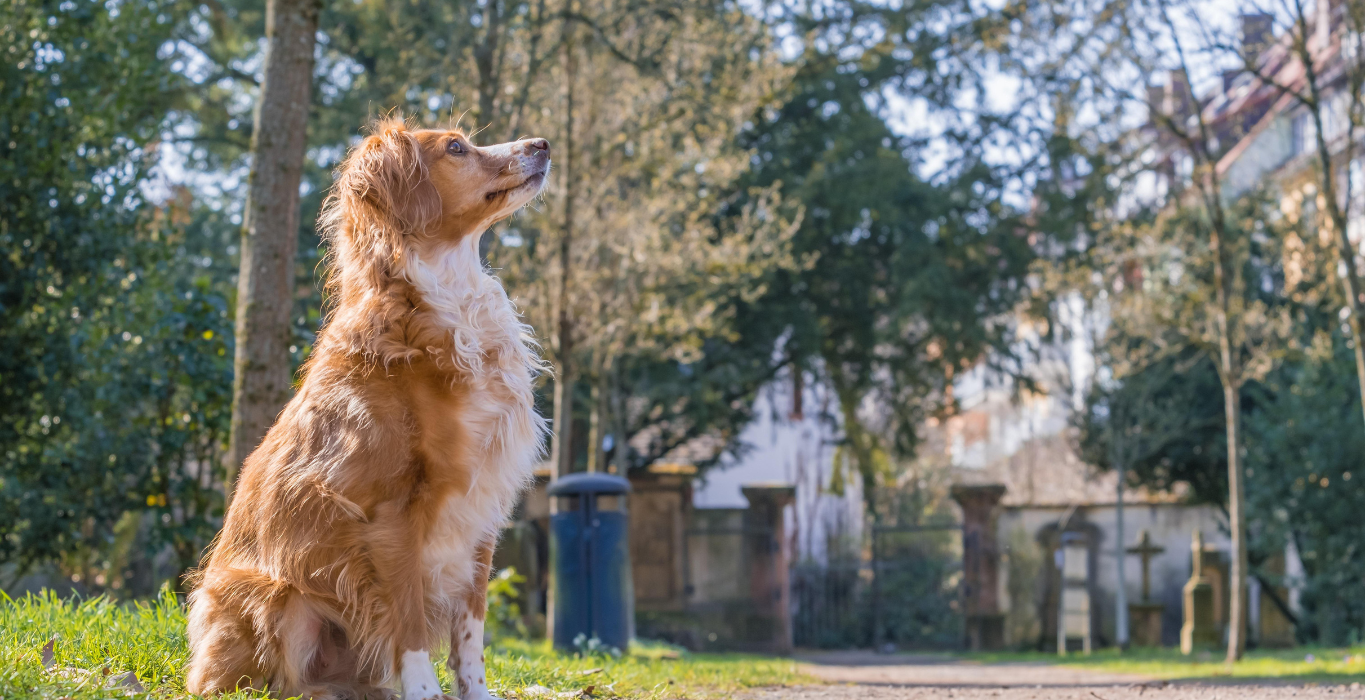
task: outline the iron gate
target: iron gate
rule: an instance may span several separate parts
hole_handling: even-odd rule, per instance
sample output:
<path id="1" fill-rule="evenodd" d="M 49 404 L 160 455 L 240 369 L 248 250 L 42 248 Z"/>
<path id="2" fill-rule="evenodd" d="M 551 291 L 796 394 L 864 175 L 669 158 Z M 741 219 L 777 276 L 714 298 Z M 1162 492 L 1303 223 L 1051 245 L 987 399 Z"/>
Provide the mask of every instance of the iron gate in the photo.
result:
<path id="1" fill-rule="evenodd" d="M 962 572 L 961 526 L 955 523 L 925 525 L 872 526 L 870 545 L 859 559 L 833 560 L 826 564 L 799 564 L 792 568 L 793 634 L 795 646 L 817 648 L 863 647 L 930 648 L 960 648 L 964 636 L 959 588 Z"/>

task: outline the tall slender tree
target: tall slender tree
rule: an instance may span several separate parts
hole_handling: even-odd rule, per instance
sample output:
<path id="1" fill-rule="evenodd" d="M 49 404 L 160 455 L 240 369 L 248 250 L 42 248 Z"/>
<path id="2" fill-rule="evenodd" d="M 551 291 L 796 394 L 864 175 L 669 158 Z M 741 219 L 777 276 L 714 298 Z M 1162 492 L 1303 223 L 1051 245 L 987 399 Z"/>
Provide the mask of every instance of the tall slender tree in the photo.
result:
<path id="1" fill-rule="evenodd" d="M 1365 290 L 1362 286 L 1360 254 L 1349 238 L 1352 209 L 1359 210 L 1362 172 L 1355 161 L 1365 129 L 1365 21 L 1365 2 L 1320 0 L 1311 5 L 1303 0 L 1291 0 L 1252 8 L 1259 12 L 1247 18 L 1254 28 L 1259 20 L 1263 36 L 1230 37 L 1204 27 L 1206 36 L 1215 36 L 1210 47 L 1235 57 L 1242 70 L 1253 75 L 1258 83 L 1271 86 L 1290 101 L 1290 108 L 1301 108 L 1311 120 L 1317 187 L 1316 207 L 1331 235 L 1327 237 L 1342 266 L 1341 283 L 1346 322 L 1360 389 L 1362 416 L 1365 410 Z M 1287 15 L 1288 24 L 1276 38 L 1275 17 Z"/>
<path id="2" fill-rule="evenodd" d="M 299 223 L 300 188 L 311 99 L 315 43 L 321 6 L 319 0 L 268 0 L 263 78 L 254 112 L 250 181 L 241 237 L 241 254 L 235 330 L 233 405 L 227 462 L 228 472 L 226 488 L 229 495 L 242 462 L 261 441 L 291 394 L 291 323 L 295 285 L 294 267 Z"/>
<path id="3" fill-rule="evenodd" d="M 575 222 L 580 177 L 575 168 L 575 104 L 578 63 L 576 42 L 577 24 L 571 18 L 574 8 L 569 2 L 565 7 L 563 50 L 562 144 L 561 167 L 562 208 L 557 258 L 559 279 L 557 283 L 554 344 L 555 389 L 551 458 L 554 478 L 572 472 L 574 459 L 573 440 L 574 387 L 577 369 L 574 361 L 573 262 Z"/>
<path id="4" fill-rule="evenodd" d="M 1145 60 L 1154 47 L 1168 43 L 1173 47 L 1168 101 L 1147 105 L 1152 124 L 1157 126 L 1158 142 L 1170 148 L 1167 159 L 1174 164 L 1171 200 L 1157 219 L 1156 226 L 1181 228 L 1205 233 L 1211 253 L 1211 302 L 1196 307 L 1178 306 L 1177 313 L 1155 314 L 1167 322 L 1161 333 L 1184 327 L 1191 331 L 1185 334 L 1197 344 L 1205 343 L 1214 359 L 1223 393 L 1228 472 L 1228 518 L 1233 553 L 1230 570 L 1228 664 L 1240 659 L 1245 649 L 1247 555 L 1243 481 L 1240 390 L 1247 377 L 1241 342 L 1246 335 L 1246 309 L 1239 289 L 1244 283 L 1235 269 L 1234 252 L 1240 242 L 1232 239 L 1237 232 L 1231 229 L 1217 164 L 1217 138 L 1205 116 L 1202 106 L 1190 93 L 1191 73 L 1188 53 L 1165 0 L 1158 0 L 1150 6 L 1153 22 L 1149 23 L 1130 17 L 1138 31 L 1130 35 L 1133 43 L 1127 47 L 1135 63 Z M 1180 163 L 1188 164 L 1188 178 L 1180 173 Z M 1184 242 L 1189 246 L 1198 238 Z"/>

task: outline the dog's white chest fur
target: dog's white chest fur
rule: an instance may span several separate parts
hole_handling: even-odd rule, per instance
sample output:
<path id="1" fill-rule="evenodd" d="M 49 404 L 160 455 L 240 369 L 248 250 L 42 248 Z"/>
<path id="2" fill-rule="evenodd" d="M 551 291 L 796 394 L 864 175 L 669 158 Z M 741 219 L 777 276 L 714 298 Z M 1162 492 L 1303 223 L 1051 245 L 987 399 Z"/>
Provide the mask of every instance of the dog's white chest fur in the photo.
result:
<path id="1" fill-rule="evenodd" d="M 451 363 L 463 378 L 471 397 L 457 418 L 473 443 L 468 454 L 471 482 L 467 493 L 452 494 L 443 508 L 424 553 L 424 562 L 438 587 L 454 592 L 472 579 L 475 547 L 497 534 L 529 479 L 542 452 L 547 428 L 545 420 L 535 411 L 533 379 L 541 368 L 529 327 L 522 322 L 501 284 L 484 269 L 477 250 L 477 239 L 471 236 L 432 260 L 413 259 L 406 266 L 405 273 L 438 321 L 451 335 L 453 351 L 437 360 Z"/>

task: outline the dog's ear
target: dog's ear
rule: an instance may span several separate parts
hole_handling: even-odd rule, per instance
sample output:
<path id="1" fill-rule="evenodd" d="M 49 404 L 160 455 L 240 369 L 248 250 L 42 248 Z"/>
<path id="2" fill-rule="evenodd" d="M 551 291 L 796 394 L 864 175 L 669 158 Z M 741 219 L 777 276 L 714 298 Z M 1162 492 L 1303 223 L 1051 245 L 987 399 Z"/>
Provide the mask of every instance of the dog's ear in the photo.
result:
<path id="1" fill-rule="evenodd" d="M 401 119 L 391 118 L 377 123 L 371 135 L 354 148 L 340 168 L 336 182 L 336 196 L 352 208 L 373 208 L 372 214 L 388 220 L 386 228 L 395 228 L 399 234 L 422 233 L 440 214 L 439 195 L 430 181 L 419 143 Z"/>
<path id="2" fill-rule="evenodd" d="M 378 123 L 367 138 L 353 148 L 337 170 L 333 187 L 320 214 L 321 229 L 329 245 L 330 270 L 327 285 L 333 291 L 377 289 L 401 269 L 409 244 L 408 236 L 421 234 L 440 214 L 441 206 L 438 192 L 429 179 L 418 141 L 400 119 L 388 119 Z"/>

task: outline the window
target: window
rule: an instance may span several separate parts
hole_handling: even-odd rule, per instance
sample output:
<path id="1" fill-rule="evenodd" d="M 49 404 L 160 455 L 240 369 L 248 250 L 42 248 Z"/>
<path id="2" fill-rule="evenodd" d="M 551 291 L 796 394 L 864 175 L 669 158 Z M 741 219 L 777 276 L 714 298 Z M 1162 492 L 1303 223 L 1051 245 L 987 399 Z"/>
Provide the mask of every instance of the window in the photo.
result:
<path id="1" fill-rule="evenodd" d="M 1348 212 L 1353 220 L 1358 216 L 1362 209 L 1362 203 L 1365 203 L 1365 190 L 1361 190 L 1365 185 L 1365 169 L 1360 159 L 1353 159 L 1349 164 L 1347 172 L 1347 183 L 1351 200 L 1348 204 Z"/>
<path id="2" fill-rule="evenodd" d="M 1299 155 L 1311 151 L 1313 147 L 1313 142 L 1315 138 L 1314 127 L 1311 117 L 1306 111 L 1301 111 L 1293 117 L 1291 125 L 1291 142 L 1292 155 Z"/>

